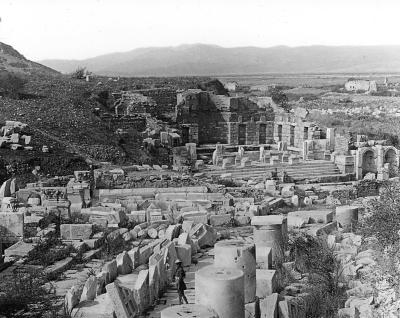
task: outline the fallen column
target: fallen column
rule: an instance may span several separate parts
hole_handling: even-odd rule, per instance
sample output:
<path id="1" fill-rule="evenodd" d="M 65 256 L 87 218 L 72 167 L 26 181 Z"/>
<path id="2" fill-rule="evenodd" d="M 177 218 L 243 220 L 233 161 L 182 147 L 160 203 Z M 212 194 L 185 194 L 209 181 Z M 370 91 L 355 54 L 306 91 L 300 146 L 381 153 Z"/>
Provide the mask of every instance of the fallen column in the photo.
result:
<path id="1" fill-rule="evenodd" d="M 214 262 L 214 266 L 219 267 L 241 269 L 244 273 L 244 287 L 245 303 L 253 302 L 255 300 L 256 292 L 256 261 L 255 248 L 254 244 L 248 243 L 238 240 L 227 240 L 216 243 L 214 247 L 215 253 Z"/>
<path id="2" fill-rule="evenodd" d="M 198 270 L 195 274 L 195 295 L 196 303 L 213 309 L 217 313 L 219 318 L 244 318 L 245 314 L 244 305 L 244 276 L 243 271 L 231 268 L 224 268 L 212 266 L 208 266 Z"/>

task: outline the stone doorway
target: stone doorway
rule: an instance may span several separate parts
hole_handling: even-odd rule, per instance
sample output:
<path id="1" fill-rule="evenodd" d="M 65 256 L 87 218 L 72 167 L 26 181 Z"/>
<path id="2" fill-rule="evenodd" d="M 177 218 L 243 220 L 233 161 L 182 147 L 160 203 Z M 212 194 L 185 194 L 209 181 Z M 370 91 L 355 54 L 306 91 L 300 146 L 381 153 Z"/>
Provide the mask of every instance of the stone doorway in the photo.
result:
<path id="1" fill-rule="evenodd" d="M 189 143 L 189 127 L 182 127 L 182 143 L 184 144 Z"/>
<path id="2" fill-rule="evenodd" d="M 241 124 L 239 125 L 238 140 L 238 144 L 241 145 L 245 145 L 246 143 L 246 126 L 245 124 Z"/>
<path id="3" fill-rule="evenodd" d="M 260 124 L 259 127 L 259 144 L 264 144 L 268 143 L 266 141 L 266 124 Z"/>
<path id="4" fill-rule="evenodd" d="M 282 141 L 282 125 L 278 125 L 277 129 L 278 127 L 278 141 Z"/>
<path id="5" fill-rule="evenodd" d="M 393 149 L 388 149 L 385 154 L 384 157 L 384 164 L 388 163 L 389 165 L 389 177 L 394 177 L 398 174 L 397 157 L 396 151 Z"/>
<path id="6" fill-rule="evenodd" d="M 290 146 L 294 146 L 295 136 L 295 128 L 294 126 L 290 126 L 290 135 L 289 144 Z"/>
<path id="7" fill-rule="evenodd" d="M 363 177 L 368 173 L 377 173 L 377 168 L 376 164 L 375 155 L 374 151 L 370 150 L 368 150 L 363 154 L 362 161 L 362 177 Z"/>

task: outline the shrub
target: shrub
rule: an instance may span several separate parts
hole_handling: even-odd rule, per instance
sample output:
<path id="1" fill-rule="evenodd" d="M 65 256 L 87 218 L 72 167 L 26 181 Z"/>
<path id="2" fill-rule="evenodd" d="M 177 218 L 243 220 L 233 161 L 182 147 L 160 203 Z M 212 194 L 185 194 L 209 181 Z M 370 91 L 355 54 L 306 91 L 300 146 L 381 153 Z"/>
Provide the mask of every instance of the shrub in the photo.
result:
<path id="1" fill-rule="evenodd" d="M 48 238 L 41 240 L 28 255 L 27 259 L 27 263 L 34 265 L 48 266 L 71 255 L 71 253 L 77 253 L 77 251 L 72 245 L 68 245 L 62 244 L 61 240 L 55 235 L 53 235 Z"/>
<path id="2" fill-rule="evenodd" d="M 382 247 L 391 247 L 400 243 L 400 198 L 399 193 L 400 189 L 400 185 L 388 182 L 384 182 L 381 187 L 381 194 L 379 198 L 371 200 L 369 203 L 369 213 L 364 216 L 364 218 L 360 224 L 360 228 L 361 234 L 365 237 L 374 236 Z"/>
<path id="3" fill-rule="evenodd" d="M 26 80 L 25 80 L 18 76 L 13 74 L 6 71 L 0 71 L 0 90 L 4 91 L 4 94 L 12 98 L 16 98 L 20 95 L 18 94 L 23 90 L 25 83 L 26 85 Z"/>
<path id="4" fill-rule="evenodd" d="M 27 268 L 23 271 L 14 271 L 12 275 L 8 276 L 7 279 L 2 279 L 0 283 L 0 293 L 4 293 L 0 298 L 0 314 L 4 314 L 8 317 L 13 316 L 13 313 L 20 310 L 32 310 L 45 307 L 50 307 L 51 303 L 44 285 L 47 281 L 46 275 L 42 271 L 35 269 L 29 269 Z M 28 317 L 41 317 L 40 315 L 36 315 L 33 313 Z"/>
<path id="5" fill-rule="evenodd" d="M 85 77 L 86 69 L 85 67 L 78 67 L 74 72 L 70 74 L 71 77 L 77 79 L 83 79 Z"/>

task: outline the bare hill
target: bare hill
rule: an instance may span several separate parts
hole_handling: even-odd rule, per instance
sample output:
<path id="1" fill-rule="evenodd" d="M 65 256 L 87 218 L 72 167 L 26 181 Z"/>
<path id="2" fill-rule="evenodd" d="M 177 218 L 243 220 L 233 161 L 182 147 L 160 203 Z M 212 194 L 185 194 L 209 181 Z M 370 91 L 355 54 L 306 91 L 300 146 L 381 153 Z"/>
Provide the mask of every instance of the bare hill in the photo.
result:
<path id="1" fill-rule="evenodd" d="M 278 46 L 269 48 L 247 47 L 228 48 L 212 45 L 195 44 L 175 47 L 157 47 L 136 49 L 128 52 L 108 54 L 84 60 L 45 60 L 40 62 L 63 73 L 71 72 L 80 67 L 86 67 L 91 71 L 101 75 L 138 76 L 166 76 L 244 74 L 283 73 L 321 73 L 382 72 L 400 72 L 400 46 L 317 46 L 295 47 Z"/>
<path id="2" fill-rule="evenodd" d="M 32 61 L 28 60 L 21 54 L 11 46 L 4 43 L 0 42 L 0 71 L 5 71 L 18 74 L 25 75 L 56 75 L 60 73 L 51 68 Z"/>

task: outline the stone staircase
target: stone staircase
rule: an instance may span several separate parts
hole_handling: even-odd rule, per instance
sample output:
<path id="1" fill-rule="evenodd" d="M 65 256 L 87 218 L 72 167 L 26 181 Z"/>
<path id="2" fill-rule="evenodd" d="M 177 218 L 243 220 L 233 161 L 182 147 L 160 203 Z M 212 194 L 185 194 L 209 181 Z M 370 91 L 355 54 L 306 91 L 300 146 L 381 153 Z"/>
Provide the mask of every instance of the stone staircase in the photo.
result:
<path id="1" fill-rule="evenodd" d="M 254 165 L 241 168 L 239 167 L 232 167 L 227 169 L 223 169 L 219 167 L 215 169 L 209 169 L 206 173 L 211 176 L 218 176 L 224 174 L 230 173 L 233 179 L 238 179 L 249 178 L 262 179 L 266 174 L 269 175 L 276 168 L 279 174 L 284 171 L 295 181 L 301 181 L 307 179 L 328 178 L 326 177 L 344 176 L 335 164 L 329 161 L 321 160 L 313 160 L 311 161 L 306 161 L 296 164 L 280 163 L 276 165 L 262 164 Z"/>

